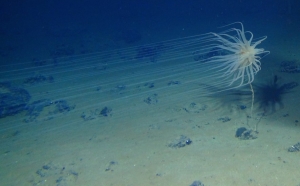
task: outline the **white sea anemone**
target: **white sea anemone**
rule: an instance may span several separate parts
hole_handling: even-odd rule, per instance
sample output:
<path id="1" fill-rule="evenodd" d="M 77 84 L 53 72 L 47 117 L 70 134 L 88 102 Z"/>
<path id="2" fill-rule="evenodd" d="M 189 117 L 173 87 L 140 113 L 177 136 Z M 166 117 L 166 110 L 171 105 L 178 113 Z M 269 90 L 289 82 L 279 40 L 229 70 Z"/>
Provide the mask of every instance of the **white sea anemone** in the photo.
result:
<path id="1" fill-rule="evenodd" d="M 240 82 L 238 86 L 251 83 L 254 81 L 254 77 L 257 72 L 261 70 L 261 56 L 269 53 L 269 51 L 266 51 L 262 48 L 256 48 L 259 44 L 267 38 L 266 36 L 259 39 L 253 42 L 253 34 L 249 31 L 244 31 L 243 23 L 238 23 L 241 25 L 241 29 L 232 28 L 220 34 L 212 33 L 215 37 L 211 38 L 211 42 L 214 42 L 213 47 L 219 49 L 223 51 L 224 55 L 214 56 L 207 60 L 211 63 L 217 63 L 215 68 L 219 70 L 224 72 L 221 78 L 232 78 L 230 85 L 236 82 Z M 236 33 L 229 35 L 228 32 L 232 32 L 232 31 Z M 250 37 L 247 40 L 246 34 Z"/>
<path id="2" fill-rule="evenodd" d="M 127 103 L 131 102 L 133 103 L 137 100 L 151 100 L 155 103 L 156 95 L 159 95 L 161 100 L 165 100 L 166 105 L 172 103 L 187 102 L 187 99 L 198 99 L 215 93 L 237 88 L 243 85 L 253 83 L 255 75 L 261 68 L 260 60 L 264 55 L 270 53 L 262 49 L 255 48 L 267 37 L 262 37 L 258 39 L 253 39 L 253 34 L 249 31 L 244 31 L 243 23 L 238 23 L 242 28 L 231 28 L 220 33 L 209 32 L 204 34 L 163 41 L 160 42 L 125 48 L 115 48 L 113 44 L 110 49 L 104 49 L 96 53 L 85 54 L 68 57 L 64 56 L 52 59 L 42 61 L 42 65 L 29 62 L 25 62 L 17 66 L 13 64 L 5 64 L 1 65 L 1 76 L 3 80 L 15 83 L 21 82 L 29 76 L 37 72 L 49 74 L 60 81 L 52 82 L 49 87 L 42 83 L 38 82 L 35 86 L 36 90 L 43 89 L 47 92 L 52 92 L 52 100 L 66 100 L 72 99 L 83 100 L 87 108 L 97 108 L 103 105 L 117 103 L 121 100 L 124 107 L 119 108 L 119 112 L 124 114 L 128 112 Z M 28 77 L 39 82 L 36 77 Z M 42 76 L 42 79 L 47 79 L 47 76 Z M 98 96 L 100 91 L 102 96 Z M 36 95 L 41 94 L 37 91 Z"/>

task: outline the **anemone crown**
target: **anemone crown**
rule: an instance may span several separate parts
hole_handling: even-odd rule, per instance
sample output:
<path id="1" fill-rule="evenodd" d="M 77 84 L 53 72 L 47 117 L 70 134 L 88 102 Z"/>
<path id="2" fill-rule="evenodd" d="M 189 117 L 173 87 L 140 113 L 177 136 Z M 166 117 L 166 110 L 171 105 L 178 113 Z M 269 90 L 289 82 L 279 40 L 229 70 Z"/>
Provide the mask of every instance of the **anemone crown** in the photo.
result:
<path id="1" fill-rule="evenodd" d="M 211 62 L 217 62 L 218 64 L 216 68 L 220 71 L 224 71 L 222 78 L 232 78 L 230 85 L 236 82 L 240 82 L 239 86 L 252 83 L 257 72 L 261 71 L 261 55 L 269 54 L 269 51 L 266 51 L 262 48 L 256 48 L 259 44 L 267 38 L 266 36 L 261 38 L 253 43 L 253 34 L 249 31 L 244 31 L 243 23 L 238 23 L 241 25 L 241 29 L 232 28 L 224 32 L 219 34 L 213 33 L 215 41 L 218 43 L 213 46 L 225 52 L 225 55 L 216 56 L 212 57 Z M 229 32 L 235 32 L 235 36 L 227 34 Z M 247 39 L 246 35 L 249 35 Z"/>

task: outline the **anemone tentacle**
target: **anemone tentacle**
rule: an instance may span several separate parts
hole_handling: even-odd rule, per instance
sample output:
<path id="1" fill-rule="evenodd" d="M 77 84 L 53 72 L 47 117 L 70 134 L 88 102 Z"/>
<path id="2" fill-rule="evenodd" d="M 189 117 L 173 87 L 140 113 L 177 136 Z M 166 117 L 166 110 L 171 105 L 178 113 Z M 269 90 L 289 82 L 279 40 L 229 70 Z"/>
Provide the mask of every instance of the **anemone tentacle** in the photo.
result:
<path id="1" fill-rule="evenodd" d="M 211 34 L 215 37 L 210 39 L 215 42 L 213 47 L 217 48 L 225 52 L 225 55 L 215 56 L 211 57 L 208 62 L 218 64 L 213 68 L 224 73 L 220 78 L 227 78 L 232 77 L 231 85 L 239 80 L 240 82 L 238 86 L 251 83 L 254 81 L 254 77 L 261 69 L 261 59 L 261 55 L 270 53 L 262 48 L 255 48 L 268 37 L 264 37 L 254 42 L 253 39 L 253 33 L 249 31 L 244 31 L 243 23 L 238 23 L 241 25 L 241 29 L 233 28 L 219 34 L 213 33 Z M 235 35 L 233 35 L 229 32 L 235 32 Z M 246 35 L 250 35 L 247 38 Z"/>

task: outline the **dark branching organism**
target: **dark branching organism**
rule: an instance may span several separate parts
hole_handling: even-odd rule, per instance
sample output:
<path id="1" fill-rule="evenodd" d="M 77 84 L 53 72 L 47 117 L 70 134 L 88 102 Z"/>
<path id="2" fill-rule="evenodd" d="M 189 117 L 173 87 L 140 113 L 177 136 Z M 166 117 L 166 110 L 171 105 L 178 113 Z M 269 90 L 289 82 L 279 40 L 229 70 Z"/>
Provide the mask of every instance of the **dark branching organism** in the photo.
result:
<path id="1" fill-rule="evenodd" d="M 283 100 L 286 95 L 291 92 L 292 89 L 298 86 L 298 82 L 291 82 L 282 84 L 277 82 L 280 80 L 276 74 L 269 82 L 260 84 L 253 84 L 253 88 L 255 93 L 254 105 L 258 104 L 259 110 L 263 111 L 265 114 L 269 113 L 273 113 L 278 110 L 284 108 Z M 223 91 L 213 86 L 205 85 L 205 89 L 209 90 L 209 95 L 208 97 L 219 100 L 219 107 L 231 108 L 232 104 L 239 105 L 244 105 L 246 100 L 251 100 L 251 92 L 245 86 L 238 89 L 234 89 Z M 246 104 L 248 105 L 251 103 L 247 102 Z"/>
<path id="2" fill-rule="evenodd" d="M 290 92 L 290 90 L 298 86 L 298 83 L 294 82 L 287 83 L 283 84 L 279 84 L 278 81 L 278 77 L 275 75 L 273 78 L 273 80 L 269 82 L 264 84 L 254 85 L 254 88 L 256 96 L 256 100 L 255 102 L 259 104 L 259 108 L 264 110 L 263 111 L 266 113 L 270 113 L 268 112 L 274 113 L 276 110 L 284 108 L 283 99 L 284 95 L 285 95 Z"/>

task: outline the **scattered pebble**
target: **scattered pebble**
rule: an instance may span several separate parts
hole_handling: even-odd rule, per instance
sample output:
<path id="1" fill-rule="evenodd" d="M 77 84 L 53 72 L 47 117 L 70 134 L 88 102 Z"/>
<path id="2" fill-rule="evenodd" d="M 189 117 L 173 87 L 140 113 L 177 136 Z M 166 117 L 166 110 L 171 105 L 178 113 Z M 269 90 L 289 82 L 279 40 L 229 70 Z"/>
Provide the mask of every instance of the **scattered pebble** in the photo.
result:
<path id="1" fill-rule="evenodd" d="M 10 82 L 0 82 L 0 118 L 2 118 L 15 115 L 21 112 L 26 110 L 26 107 L 29 102 L 31 98 L 31 96 L 27 90 L 13 86 L 12 86 Z"/>
<path id="2" fill-rule="evenodd" d="M 219 118 L 218 120 L 223 122 L 227 122 L 231 120 L 231 118 L 227 117 L 221 117 L 223 118 Z"/>
<path id="3" fill-rule="evenodd" d="M 101 110 L 100 115 L 107 117 L 107 116 L 111 116 L 112 115 L 111 111 L 112 113 L 112 109 L 109 107 L 105 107 Z"/>
<path id="4" fill-rule="evenodd" d="M 170 143 L 169 142 L 168 147 L 175 148 L 181 148 L 187 146 L 185 145 L 190 145 L 192 142 L 192 140 L 186 136 L 182 135 L 180 137 L 174 140 Z"/>
<path id="5" fill-rule="evenodd" d="M 168 81 L 168 86 L 175 85 L 179 85 L 180 83 L 180 81 L 170 81 L 169 83 Z"/>
<path id="6" fill-rule="evenodd" d="M 246 109 L 248 107 L 245 105 L 239 105 L 239 108 L 242 110 Z"/>
<path id="7" fill-rule="evenodd" d="M 110 161 L 106 169 L 104 170 L 107 171 L 112 171 L 110 172 L 114 171 L 113 168 L 114 166 L 118 164 L 118 162 L 114 161 Z"/>
<path id="8" fill-rule="evenodd" d="M 255 139 L 257 138 L 257 132 L 252 130 L 250 130 L 244 127 L 241 127 L 237 129 L 235 136 L 236 137 L 242 140 L 246 140 Z"/>
<path id="9" fill-rule="evenodd" d="M 72 168 L 73 164 L 70 164 L 70 165 L 66 167 L 67 166 L 54 165 L 53 163 L 49 163 L 42 166 L 42 167 L 35 172 L 35 176 L 29 181 L 33 186 L 38 185 L 42 185 L 44 184 L 44 180 L 55 180 L 55 183 L 47 183 L 50 185 L 55 185 L 59 186 L 64 185 L 74 185 L 79 175 L 79 173 Z"/>
<path id="10" fill-rule="evenodd" d="M 207 109 L 207 105 L 203 104 L 200 104 L 198 103 L 193 102 L 191 103 L 187 106 L 182 109 L 188 113 L 199 113 L 206 110 Z"/>
<path id="11" fill-rule="evenodd" d="M 204 185 L 201 181 L 197 180 L 193 182 L 190 186 L 204 186 Z"/>
<path id="12" fill-rule="evenodd" d="M 74 109 L 75 109 L 75 105 L 69 105 L 69 104 L 66 100 L 62 100 L 52 101 L 48 99 L 43 99 L 35 101 L 32 103 L 27 105 L 26 107 L 27 113 L 26 112 L 26 117 L 23 121 L 27 123 L 30 122 L 36 121 L 36 120 L 41 113 L 43 112 L 46 107 L 49 107 L 49 111 L 50 110 L 47 115 L 48 116 L 45 120 L 53 119 L 58 113 L 66 113 Z"/>
<path id="13" fill-rule="evenodd" d="M 154 87 L 154 83 L 153 82 L 151 83 L 146 83 L 143 85 L 149 88 L 153 88 Z"/>
<path id="14" fill-rule="evenodd" d="M 288 152 L 296 152 L 300 151 L 300 142 L 298 142 L 298 143 L 288 148 Z"/>
<path id="15" fill-rule="evenodd" d="M 150 96 L 145 99 L 144 98 L 144 102 L 150 105 L 152 104 L 156 104 L 158 101 L 157 97 L 159 96 L 156 94 L 154 94 Z"/>

